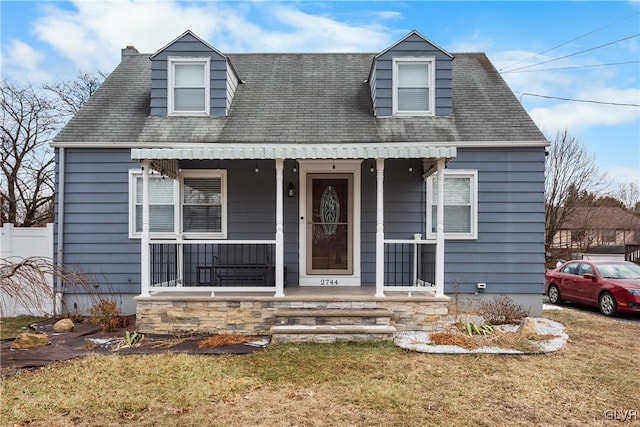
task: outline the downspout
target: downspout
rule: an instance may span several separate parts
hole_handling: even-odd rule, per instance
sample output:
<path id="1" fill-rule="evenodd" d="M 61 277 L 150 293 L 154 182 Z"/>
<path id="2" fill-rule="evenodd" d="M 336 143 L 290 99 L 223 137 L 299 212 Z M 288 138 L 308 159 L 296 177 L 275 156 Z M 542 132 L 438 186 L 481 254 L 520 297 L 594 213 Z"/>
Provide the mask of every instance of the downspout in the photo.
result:
<path id="1" fill-rule="evenodd" d="M 65 148 L 61 146 L 58 150 L 58 191 L 57 198 L 58 202 L 57 223 L 57 243 L 56 262 L 58 270 L 63 267 L 63 246 L 64 242 L 63 235 L 64 231 L 65 181 Z M 57 273 L 54 284 L 54 301 L 53 312 L 54 316 L 62 312 L 63 292 L 63 281 L 61 275 Z"/>

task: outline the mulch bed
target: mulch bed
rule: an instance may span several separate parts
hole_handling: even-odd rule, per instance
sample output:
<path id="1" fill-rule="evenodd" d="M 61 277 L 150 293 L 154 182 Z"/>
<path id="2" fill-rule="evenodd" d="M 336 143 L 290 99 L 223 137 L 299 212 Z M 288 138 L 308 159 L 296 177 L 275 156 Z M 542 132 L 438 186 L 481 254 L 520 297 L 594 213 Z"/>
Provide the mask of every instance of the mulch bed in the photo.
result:
<path id="1" fill-rule="evenodd" d="M 25 350 L 14 350 L 10 348 L 14 339 L 3 340 L 0 344 L 0 376 L 10 375 L 22 369 L 43 367 L 51 363 L 96 354 L 149 354 L 172 353 L 199 354 L 247 354 L 263 350 L 269 342 L 269 337 L 262 336 L 258 337 L 213 335 L 195 335 L 183 336 L 152 334 L 144 334 L 144 338 L 138 345 L 128 346 L 124 338 L 126 330 L 133 331 L 135 327 L 130 326 L 103 333 L 99 327 L 88 320 L 83 320 L 76 323 L 71 333 L 55 333 L 52 328 L 57 318 L 33 324 L 31 332 L 49 335 L 49 345 Z M 135 316 L 131 316 L 125 323 L 131 325 L 135 324 Z"/>

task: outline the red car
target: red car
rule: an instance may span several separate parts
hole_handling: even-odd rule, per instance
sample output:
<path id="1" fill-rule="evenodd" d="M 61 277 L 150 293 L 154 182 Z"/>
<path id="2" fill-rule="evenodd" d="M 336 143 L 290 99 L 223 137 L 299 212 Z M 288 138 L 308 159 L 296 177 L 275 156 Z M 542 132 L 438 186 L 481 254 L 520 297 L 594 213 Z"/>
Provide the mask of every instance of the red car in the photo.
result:
<path id="1" fill-rule="evenodd" d="M 597 306 L 604 315 L 611 316 L 618 312 L 635 313 L 640 313 L 640 266 L 631 262 L 623 261 L 588 260 L 573 260 L 565 263 L 545 273 L 545 292 L 552 304 L 561 304 L 564 300 L 587 305 Z"/>

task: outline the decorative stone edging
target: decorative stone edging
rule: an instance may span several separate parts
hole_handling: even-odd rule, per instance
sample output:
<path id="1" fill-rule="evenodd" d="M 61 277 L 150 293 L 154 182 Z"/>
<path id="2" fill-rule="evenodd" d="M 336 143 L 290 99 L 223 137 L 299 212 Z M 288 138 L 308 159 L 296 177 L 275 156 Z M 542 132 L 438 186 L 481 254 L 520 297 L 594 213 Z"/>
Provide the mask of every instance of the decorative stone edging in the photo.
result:
<path id="1" fill-rule="evenodd" d="M 561 349 L 566 343 L 568 339 L 568 335 L 565 328 L 561 323 L 545 318 L 534 318 L 536 325 L 536 330 L 539 335 L 551 335 L 554 337 L 548 340 L 537 342 L 540 347 L 540 351 L 536 352 L 527 352 L 510 349 L 494 347 L 483 347 L 475 349 L 466 349 L 458 346 L 448 345 L 437 345 L 430 340 L 429 333 L 420 331 L 405 331 L 399 332 L 394 335 L 394 343 L 400 347 L 409 350 L 426 353 L 445 354 L 476 354 L 480 353 L 503 354 L 536 354 L 552 352 Z M 500 325 L 499 327 L 506 332 L 515 332 L 519 325 Z"/>

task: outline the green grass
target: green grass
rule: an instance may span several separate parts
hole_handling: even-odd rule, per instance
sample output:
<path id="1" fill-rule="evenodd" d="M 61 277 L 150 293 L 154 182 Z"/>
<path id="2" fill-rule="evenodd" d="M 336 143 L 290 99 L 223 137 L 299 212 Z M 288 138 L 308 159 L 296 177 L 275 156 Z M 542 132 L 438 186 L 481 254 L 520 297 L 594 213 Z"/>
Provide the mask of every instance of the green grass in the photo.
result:
<path id="1" fill-rule="evenodd" d="M 24 315 L 22 316 L 2 318 L 0 321 L 0 339 L 5 339 L 16 338 L 20 333 L 27 332 L 34 332 L 29 329 L 29 325 L 46 319 L 45 317 Z"/>
<path id="2" fill-rule="evenodd" d="M 514 356 L 496 355 L 443 355 L 408 352 L 388 343 L 340 344 L 269 345 L 265 351 L 247 355 L 187 355 L 183 354 L 91 356 L 21 373 L 1 380 L 3 404 L 0 408 L 0 425 L 59 426 L 117 426 L 121 425 L 224 426 L 249 425 L 280 426 L 343 426 L 505 425 L 522 426 L 602 425 L 607 423 L 607 411 L 640 410 L 640 377 L 635 375 L 640 347 L 640 326 L 586 313 L 566 310 L 545 315 L 566 325 L 570 338 L 563 350 L 545 355 Z"/>

